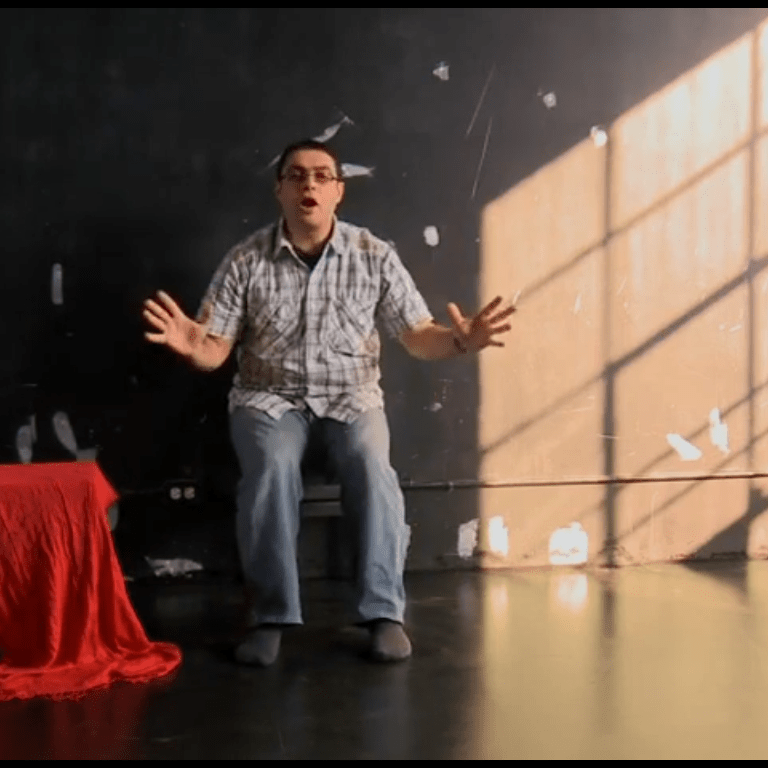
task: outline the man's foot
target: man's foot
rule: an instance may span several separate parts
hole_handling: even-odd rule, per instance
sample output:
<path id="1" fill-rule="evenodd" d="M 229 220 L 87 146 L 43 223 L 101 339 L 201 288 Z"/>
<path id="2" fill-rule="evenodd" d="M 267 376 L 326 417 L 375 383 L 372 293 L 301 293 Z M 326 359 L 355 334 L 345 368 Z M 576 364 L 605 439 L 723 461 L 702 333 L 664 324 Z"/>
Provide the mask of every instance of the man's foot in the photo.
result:
<path id="1" fill-rule="evenodd" d="M 236 648 L 235 657 L 239 663 L 266 667 L 274 663 L 278 656 L 280 648 L 282 629 L 279 625 L 269 625 L 265 624 L 250 630 L 248 637 Z"/>
<path id="2" fill-rule="evenodd" d="M 369 629 L 371 636 L 370 656 L 372 660 L 380 662 L 393 662 L 402 661 L 410 657 L 412 651 L 411 644 L 401 623 L 385 619 L 381 619 L 369 623 Z"/>

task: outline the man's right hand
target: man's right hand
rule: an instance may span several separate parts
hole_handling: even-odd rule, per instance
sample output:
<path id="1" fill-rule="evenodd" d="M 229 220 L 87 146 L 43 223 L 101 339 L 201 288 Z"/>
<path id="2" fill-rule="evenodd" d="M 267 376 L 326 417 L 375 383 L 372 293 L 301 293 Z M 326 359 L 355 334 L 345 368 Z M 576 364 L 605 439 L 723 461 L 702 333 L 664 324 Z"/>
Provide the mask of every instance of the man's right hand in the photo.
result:
<path id="1" fill-rule="evenodd" d="M 190 358 L 194 356 L 195 351 L 200 349 L 207 335 L 207 324 L 210 318 L 211 311 L 209 306 L 205 307 L 202 322 L 198 323 L 186 316 L 175 301 L 169 295 L 159 290 L 156 296 L 157 301 L 151 299 L 145 300 L 143 316 L 158 332 L 145 332 L 145 338 L 151 342 L 165 345 L 183 357 Z"/>

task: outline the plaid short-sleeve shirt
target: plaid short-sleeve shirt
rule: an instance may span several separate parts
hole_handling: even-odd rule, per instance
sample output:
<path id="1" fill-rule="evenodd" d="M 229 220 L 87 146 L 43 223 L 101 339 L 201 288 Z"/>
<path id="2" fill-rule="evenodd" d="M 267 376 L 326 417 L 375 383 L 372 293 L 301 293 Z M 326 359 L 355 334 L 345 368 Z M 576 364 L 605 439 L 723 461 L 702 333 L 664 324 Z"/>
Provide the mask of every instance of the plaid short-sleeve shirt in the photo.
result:
<path id="1" fill-rule="evenodd" d="M 379 361 L 380 341 L 376 325 L 377 319 L 392 337 L 432 317 L 424 300 L 393 247 L 364 229 L 335 219 L 333 233 L 315 267 L 310 271 L 285 236 L 282 220 L 260 230 L 232 249 L 220 264 L 202 300 L 198 317 L 207 303 L 212 307 L 209 334 L 235 340 L 238 369 L 229 396 L 229 412 L 240 406 L 256 407 L 277 419 L 290 409 L 308 405 L 317 416 L 349 422 L 370 408 L 383 407 Z"/>

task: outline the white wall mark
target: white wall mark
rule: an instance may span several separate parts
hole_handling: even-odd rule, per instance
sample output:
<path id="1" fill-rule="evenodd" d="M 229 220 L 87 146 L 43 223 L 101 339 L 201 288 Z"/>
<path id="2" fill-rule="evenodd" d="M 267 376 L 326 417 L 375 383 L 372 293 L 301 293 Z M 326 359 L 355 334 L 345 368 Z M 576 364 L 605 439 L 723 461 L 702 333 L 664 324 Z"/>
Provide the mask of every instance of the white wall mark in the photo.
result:
<path id="1" fill-rule="evenodd" d="M 509 530 L 505 525 L 503 516 L 496 516 L 489 521 L 489 547 L 491 552 L 505 556 L 508 556 L 509 550 Z"/>
<path id="2" fill-rule="evenodd" d="M 465 138 L 468 137 L 473 127 L 489 86 L 495 70 L 495 63 L 491 68 L 487 79 L 482 91 L 477 105 L 465 135 Z"/>
<path id="3" fill-rule="evenodd" d="M 667 442 L 678 454 L 681 459 L 685 461 L 694 461 L 700 459 L 703 455 L 701 450 L 678 434 L 674 433 L 666 434 Z"/>
<path id="4" fill-rule="evenodd" d="M 423 234 L 426 244 L 432 247 L 439 245 L 440 239 L 438 228 L 430 225 L 425 228 Z"/>
<path id="5" fill-rule="evenodd" d="M 18 429 L 16 436 L 16 450 L 20 461 L 25 464 L 31 463 L 32 457 L 33 433 L 31 425 L 24 425 Z"/>
<path id="6" fill-rule="evenodd" d="M 412 540 L 412 526 L 406 523 L 403 530 L 403 549 L 404 557 L 407 557 L 410 547 Z"/>
<path id="7" fill-rule="evenodd" d="M 52 419 L 54 431 L 60 443 L 69 451 L 73 454 L 77 454 L 78 449 L 77 442 L 68 416 L 63 410 L 55 413 Z"/>
<path id="8" fill-rule="evenodd" d="M 728 428 L 726 424 L 722 422 L 719 408 L 715 408 L 710 411 L 709 417 L 710 431 L 710 438 L 713 445 L 719 449 L 722 453 L 726 454 L 730 453 L 728 432 Z"/>
<path id="9" fill-rule="evenodd" d="M 607 142 L 608 138 L 607 134 L 603 128 L 599 126 L 593 126 L 590 131 L 590 135 L 596 147 L 600 147 L 604 146 Z"/>
<path id="10" fill-rule="evenodd" d="M 471 198 L 474 199 L 476 192 L 482 168 L 485 158 L 490 134 L 492 125 L 492 116 L 489 120 L 488 127 L 486 133 L 482 152 L 475 178 L 472 191 Z"/>
<path id="11" fill-rule="evenodd" d="M 471 558 L 477 546 L 478 538 L 478 532 L 479 520 L 475 519 L 464 524 L 459 527 L 457 551 L 460 557 L 464 559 Z"/>
<path id="12" fill-rule="evenodd" d="M 578 565 L 586 563 L 588 558 L 588 535 L 579 522 L 572 522 L 569 526 L 555 530 L 549 540 L 549 560 L 552 565 Z"/>
<path id="13" fill-rule="evenodd" d="M 51 295 L 53 304 L 59 306 L 63 304 L 63 268 L 61 264 L 53 264 L 51 282 Z"/>

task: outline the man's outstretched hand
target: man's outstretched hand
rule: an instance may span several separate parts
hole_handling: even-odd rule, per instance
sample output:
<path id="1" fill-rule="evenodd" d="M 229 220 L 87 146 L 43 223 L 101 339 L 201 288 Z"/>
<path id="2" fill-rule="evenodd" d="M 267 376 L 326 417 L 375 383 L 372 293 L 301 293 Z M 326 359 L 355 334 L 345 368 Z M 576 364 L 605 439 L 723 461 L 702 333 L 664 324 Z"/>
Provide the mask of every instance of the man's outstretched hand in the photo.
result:
<path id="1" fill-rule="evenodd" d="M 207 335 L 207 323 L 210 318 L 210 307 L 206 307 L 200 324 L 186 316 L 175 301 L 163 291 L 157 291 L 156 300 L 147 299 L 144 304 L 143 317 L 158 331 L 145 333 L 145 337 L 148 341 L 159 344 L 163 344 L 184 357 L 190 357 L 201 344 Z"/>
<path id="2" fill-rule="evenodd" d="M 497 312 L 503 298 L 499 296 L 490 302 L 476 315 L 472 318 L 465 318 L 455 303 L 448 303 L 447 309 L 459 347 L 464 351 L 478 351 L 488 346 L 504 347 L 503 342 L 497 341 L 492 337 L 511 331 L 511 325 L 501 323 L 517 310 L 514 305 Z"/>

